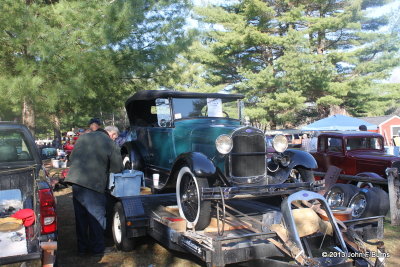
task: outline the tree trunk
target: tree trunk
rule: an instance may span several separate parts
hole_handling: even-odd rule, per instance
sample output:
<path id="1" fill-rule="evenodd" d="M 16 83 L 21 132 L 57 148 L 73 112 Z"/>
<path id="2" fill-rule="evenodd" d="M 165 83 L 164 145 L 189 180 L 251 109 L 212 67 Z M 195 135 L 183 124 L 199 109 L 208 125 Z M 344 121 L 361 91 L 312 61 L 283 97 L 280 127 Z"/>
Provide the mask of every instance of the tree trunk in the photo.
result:
<path id="1" fill-rule="evenodd" d="M 61 129 L 60 131 L 61 125 L 60 119 L 57 114 L 53 114 L 52 113 L 51 118 L 53 125 L 54 135 L 55 145 L 58 149 L 60 147 L 61 143 Z"/>
<path id="2" fill-rule="evenodd" d="M 34 137 L 35 135 L 35 113 L 33 108 L 33 104 L 26 96 L 23 101 L 22 116 L 22 120 L 23 124 L 25 124 L 31 132 Z"/>
<path id="3" fill-rule="evenodd" d="M 323 31 L 319 32 L 318 33 L 318 41 L 317 54 L 322 55 L 320 54 L 324 54 L 325 48 L 325 32 L 321 32 Z"/>
<path id="4" fill-rule="evenodd" d="M 333 105 L 329 107 L 329 114 L 328 116 L 336 115 L 338 114 L 347 116 L 351 115 L 346 111 L 346 109 L 339 107 L 341 106 L 335 105 Z"/>

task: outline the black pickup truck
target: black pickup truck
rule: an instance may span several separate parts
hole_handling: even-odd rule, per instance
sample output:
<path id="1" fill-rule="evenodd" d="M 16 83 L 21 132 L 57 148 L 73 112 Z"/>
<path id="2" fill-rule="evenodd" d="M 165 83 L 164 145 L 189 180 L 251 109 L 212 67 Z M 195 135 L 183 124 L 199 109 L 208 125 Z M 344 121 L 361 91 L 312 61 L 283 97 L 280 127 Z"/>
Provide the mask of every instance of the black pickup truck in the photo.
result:
<path id="1" fill-rule="evenodd" d="M 51 266 L 55 261 L 55 252 L 57 245 L 57 226 L 55 200 L 51 186 L 49 184 L 47 175 L 42 163 L 41 157 L 32 135 L 25 125 L 7 122 L 0 122 L 0 265 L 23 262 L 29 262 L 42 265 L 48 264 Z M 17 228 L 12 230 L 7 229 L 7 220 L 14 216 L 18 211 L 33 212 L 33 216 L 30 216 L 31 222 L 23 221 L 24 223 Z M 5 229 L 1 227 L 6 225 Z"/>

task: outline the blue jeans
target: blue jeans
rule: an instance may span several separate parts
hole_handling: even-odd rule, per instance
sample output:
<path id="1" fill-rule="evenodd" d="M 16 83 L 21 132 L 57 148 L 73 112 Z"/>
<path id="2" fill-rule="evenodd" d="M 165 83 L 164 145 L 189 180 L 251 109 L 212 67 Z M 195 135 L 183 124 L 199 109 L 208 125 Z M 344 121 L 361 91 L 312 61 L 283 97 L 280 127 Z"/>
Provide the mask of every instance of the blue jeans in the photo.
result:
<path id="1" fill-rule="evenodd" d="M 104 240 L 104 231 L 106 227 L 106 196 L 103 194 L 75 184 L 72 186 L 73 192 L 73 200 L 75 215 L 76 230 L 78 247 L 78 252 L 83 253 L 90 251 L 94 253 L 102 253 L 105 247 Z"/>

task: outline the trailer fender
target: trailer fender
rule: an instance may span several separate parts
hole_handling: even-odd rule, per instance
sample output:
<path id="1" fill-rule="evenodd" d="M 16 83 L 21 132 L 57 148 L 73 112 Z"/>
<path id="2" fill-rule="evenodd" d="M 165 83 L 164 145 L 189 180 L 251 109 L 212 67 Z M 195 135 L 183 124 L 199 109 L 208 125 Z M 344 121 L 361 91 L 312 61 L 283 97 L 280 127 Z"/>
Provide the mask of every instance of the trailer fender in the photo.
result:
<path id="1" fill-rule="evenodd" d="M 184 165 L 190 168 L 193 174 L 198 177 L 202 177 L 206 178 L 215 177 L 217 173 L 217 169 L 212 161 L 208 157 L 201 153 L 197 152 L 191 152 L 185 153 L 180 155 L 175 161 L 171 173 L 173 174 L 177 172 Z"/>

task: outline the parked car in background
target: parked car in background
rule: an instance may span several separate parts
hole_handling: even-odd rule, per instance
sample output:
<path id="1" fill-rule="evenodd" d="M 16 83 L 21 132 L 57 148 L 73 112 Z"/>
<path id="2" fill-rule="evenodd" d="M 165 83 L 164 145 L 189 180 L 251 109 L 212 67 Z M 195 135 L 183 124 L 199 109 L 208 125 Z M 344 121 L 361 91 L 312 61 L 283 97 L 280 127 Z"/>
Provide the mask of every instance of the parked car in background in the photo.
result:
<path id="1" fill-rule="evenodd" d="M 204 188 L 229 187 L 235 187 L 241 190 L 253 190 L 248 194 L 260 194 L 257 186 L 263 186 L 269 184 L 279 184 L 287 182 L 308 182 L 314 179 L 311 169 L 316 167 L 316 163 L 313 157 L 306 152 L 298 150 L 286 150 L 288 142 L 286 138 L 281 135 L 274 138 L 272 144 L 276 152 L 269 161 L 267 157 L 268 152 L 264 132 L 258 129 L 243 125 L 244 117 L 244 106 L 241 101 L 243 95 L 235 94 L 199 93 L 168 91 L 141 91 L 129 98 L 125 105 L 130 123 L 131 132 L 121 150 L 125 162 L 131 168 L 143 171 L 146 178 L 146 184 L 152 186 L 154 191 L 171 189 L 176 190 L 178 206 L 181 216 L 185 218 L 198 229 L 204 229 L 209 223 L 211 216 L 211 206 L 210 201 L 202 201 L 200 194 Z M 152 178 L 154 174 L 159 175 L 159 185 L 154 187 Z"/>
<path id="2" fill-rule="evenodd" d="M 400 157 L 393 156 L 385 153 L 384 146 L 384 140 L 381 134 L 363 131 L 344 131 L 342 132 L 325 132 L 318 136 L 317 152 L 311 152 L 318 164 L 317 171 L 326 172 L 331 165 L 335 166 L 341 169 L 343 174 L 374 178 L 383 180 L 387 178 L 385 170 L 391 167 L 400 169 Z M 340 184 L 334 185 L 326 195 L 326 197 L 331 206 L 348 206 L 353 208 L 353 217 L 357 218 L 370 216 L 385 215 L 389 208 L 389 201 L 387 192 L 383 191 L 388 187 L 383 187 L 384 190 L 374 187 L 372 183 L 358 182 L 351 182 L 354 184 Z M 348 181 L 338 180 L 341 183 L 349 183 Z"/>
<path id="3" fill-rule="evenodd" d="M 283 135 L 287 138 L 288 142 L 288 147 L 291 148 L 300 148 L 302 144 L 302 134 L 300 130 L 292 129 L 281 129 L 283 130 L 279 130 L 267 131 L 267 135 L 273 137 L 277 135 Z"/>
<path id="4" fill-rule="evenodd" d="M 6 122 L 0 122 L 0 238 L 0 265 L 20 262 L 45 261 L 48 263 L 54 262 L 54 257 L 47 251 L 56 250 L 57 230 L 57 222 L 55 200 L 46 172 L 42 163 L 41 155 L 30 132 L 24 125 Z M 17 226 L 10 231 L 2 231 L 4 224 L 1 223 L 10 219 L 18 214 L 24 216 L 30 216 L 25 218 L 22 225 Z"/>
<path id="5" fill-rule="evenodd" d="M 342 174 L 365 176 L 377 178 L 386 178 L 385 169 L 391 167 L 400 168 L 400 157 L 398 157 L 385 153 L 383 136 L 377 133 L 362 131 L 340 131 L 336 132 L 326 132 L 319 135 L 318 140 L 317 151 L 311 152 L 318 164 L 317 170 L 325 172 L 331 164 L 342 169 Z"/>
<path id="6" fill-rule="evenodd" d="M 40 148 L 40 152 L 42 160 L 50 159 L 55 158 L 58 156 L 58 152 L 56 148 L 50 147 L 42 147 L 44 148 Z"/>
<path id="7" fill-rule="evenodd" d="M 289 147 L 296 148 L 300 148 L 302 143 L 301 142 L 301 134 L 295 133 L 291 134 L 285 134 L 286 138 L 287 138 L 289 143 Z"/>

